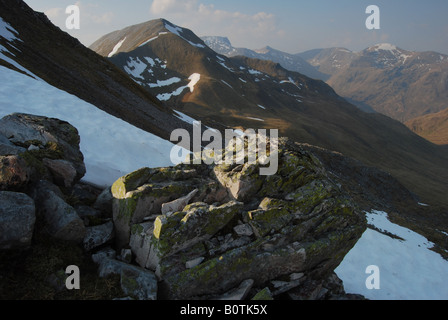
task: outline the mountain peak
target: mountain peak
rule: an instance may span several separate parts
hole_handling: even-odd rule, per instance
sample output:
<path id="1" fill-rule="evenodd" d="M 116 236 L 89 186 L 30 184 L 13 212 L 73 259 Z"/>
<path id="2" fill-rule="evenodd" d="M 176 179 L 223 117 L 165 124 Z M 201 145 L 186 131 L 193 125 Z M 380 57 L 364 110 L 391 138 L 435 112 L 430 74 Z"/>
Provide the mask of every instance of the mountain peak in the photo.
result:
<path id="1" fill-rule="evenodd" d="M 399 49 L 394 45 L 389 43 L 381 43 L 374 46 L 368 48 L 369 51 L 381 51 L 379 50 L 386 51 L 395 51 Z"/>
<path id="2" fill-rule="evenodd" d="M 227 46 L 231 47 L 232 45 L 230 41 L 227 37 L 219 36 L 204 36 L 200 38 L 207 43 L 213 43 Z"/>

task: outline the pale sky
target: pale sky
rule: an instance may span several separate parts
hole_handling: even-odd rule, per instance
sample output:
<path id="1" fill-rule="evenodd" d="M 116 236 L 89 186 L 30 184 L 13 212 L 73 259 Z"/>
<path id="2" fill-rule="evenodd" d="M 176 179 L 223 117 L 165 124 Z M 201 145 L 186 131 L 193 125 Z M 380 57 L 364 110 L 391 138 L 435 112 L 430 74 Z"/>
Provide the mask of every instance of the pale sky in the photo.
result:
<path id="1" fill-rule="evenodd" d="M 379 43 L 391 43 L 403 49 L 419 51 L 435 51 L 448 54 L 448 1 L 444 0 L 312 0 L 300 1 L 294 0 L 134 0 L 24 0 L 35 11 L 45 12 L 52 22 L 88 46 L 103 35 L 128 26 L 158 18 L 164 18 L 177 25 L 188 28 L 199 36 L 212 35 L 227 36 L 235 47 L 258 49 L 267 45 L 289 53 L 297 53 L 316 48 L 343 47 L 354 51 L 358 51 Z M 79 5 L 81 21 L 80 30 L 69 30 L 64 26 L 68 16 L 65 12 L 66 7 L 74 4 Z M 369 15 L 365 13 L 368 6 L 374 4 L 380 8 L 380 30 L 367 30 L 365 22 Z"/>

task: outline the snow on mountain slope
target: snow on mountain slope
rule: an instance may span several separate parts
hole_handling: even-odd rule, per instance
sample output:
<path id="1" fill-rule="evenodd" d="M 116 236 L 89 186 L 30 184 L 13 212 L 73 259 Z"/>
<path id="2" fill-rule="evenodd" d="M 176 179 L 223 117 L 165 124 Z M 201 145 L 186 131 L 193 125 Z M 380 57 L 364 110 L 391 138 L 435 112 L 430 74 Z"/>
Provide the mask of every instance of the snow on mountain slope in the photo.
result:
<path id="1" fill-rule="evenodd" d="M 448 300 L 448 262 L 435 252 L 428 249 L 434 246 L 426 238 L 406 228 L 394 224 L 389 221 L 387 213 L 379 211 L 373 211 L 367 214 L 368 223 L 382 232 L 379 232 L 369 228 L 335 271 L 343 281 L 347 293 L 361 294 L 372 300 Z M 369 290 L 366 286 L 366 281 L 370 274 L 366 274 L 366 268 L 372 265 L 378 266 L 380 271 L 380 289 Z M 397 236 L 402 239 L 393 238 L 383 232 Z"/>
<path id="2" fill-rule="evenodd" d="M 55 118 L 67 121 L 78 129 L 81 139 L 81 150 L 84 155 L 87 172 L 83 180 L 96 185 L 105 187 L 110 185 L 120 177 L 128 173 L 144 167 L 154 167 L 171 166 L 170 153 L 174 145 L 170 142 L 135 127 L 126 122 L 114 117 L 90 104 L 76 97 L 54 87 L 41 80 L 36 80 L 1 66 L 0 67 L 0 117 L 16 112 L 33 114 Z"/>

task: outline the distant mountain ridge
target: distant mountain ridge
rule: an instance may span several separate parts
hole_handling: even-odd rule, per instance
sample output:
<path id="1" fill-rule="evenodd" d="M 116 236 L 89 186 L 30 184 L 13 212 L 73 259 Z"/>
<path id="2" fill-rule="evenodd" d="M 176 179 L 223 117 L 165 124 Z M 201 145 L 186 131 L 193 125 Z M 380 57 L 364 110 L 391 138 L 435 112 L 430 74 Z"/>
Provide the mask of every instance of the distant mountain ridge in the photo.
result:
<path id="1" fill-rule="evenodd" d="M 404 50 L 391 44 L 383 43 L 368 48 L 359 52 L 353 52 L 344 48 L 333 48 L 309 51 L 301 54 L 301 56 L 323 73 L 327 74 L 331 77 L 326 81 L 339 94 L 350 99 L 354 102 L 368 105 L 376 111 L 403 122 L 430 113 L 435 113 L 447 108 L 448 92 L 448 56 L 435 52 L 417 52 Z"/>
<path id="2" fill-rule="evenodd" d="M 296 54 L 291 54 L 274 49 L 269 46 L 258 50 L 252 50 L 245 48 L 234 48 L 227 37 L 206 36 L 201 38 L 209 47 L 221 54 L 231 57 L 240 55 L 254 58 L 274 61 L 289 70 L 299 72 L 312 78 L 326 81 L 336 92 L 365 111 L 371 112 L 375 111 L 389 116 L 402 122 L 427 114 L 439 112 L 447 107 L 448 89 L 448 56 L 435 52 L 415 52 L 402 49 L 392 44 L 384 43 L 377 44 L 359 52 L 354 52 L 345 48 L 315 49 Z"/>
<path id="3" fill-rule="evenodd" d="M 279 64 L 286 69 L 292 71 L 301 73 L 313 79 L 325 80 L 329 78 L 329 76 L 320 72 L 299 55 L 295 54 L 291 54 L 277 50 L 269 46 L 256 50 L 252 50 L 245 48 L 239 48 L 233 47 L 229 39 L 225 37 L 211 36 L 200 37 L 210 48 L 219 53 L 228 57 L 243 56 L 264 60 L 270 60 Z"/>

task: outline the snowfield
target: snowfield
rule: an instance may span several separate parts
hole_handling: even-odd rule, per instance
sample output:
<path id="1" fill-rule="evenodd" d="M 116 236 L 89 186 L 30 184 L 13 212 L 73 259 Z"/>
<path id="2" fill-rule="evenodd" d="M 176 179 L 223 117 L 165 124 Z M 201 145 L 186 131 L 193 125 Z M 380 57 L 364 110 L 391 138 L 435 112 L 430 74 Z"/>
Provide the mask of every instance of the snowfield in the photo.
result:
<path id="1" fill-rule="evenodd" d="M 347 293 L 361 294 L 372 300 L 448 300 L 448 262 L 441 255 L 429 249 L 434 245 L 424 237 L 406 228 L 396 225 L 389 221 L 387 213 L 379 211 L 373 211 L 367 214 L 368 223 L 380 230 L 388 232 L 404 240 L 396 239 L 369 228 L 335 271 L 343 281 Z M 373 265 L 378 266 L 380 271 L 380 290 L 366 288 L 366 281 L 370 274 L 366 274 L 367 267 Z"/>
<path id="2" fill-rule="evenodd" d="M 41 80 L 36 80 L 7 68 L 0 66 L 0 118 L 12 113 L 25 113 L 57 118 L 68 122 L 78 129 L 81 139 L 80 149 L 84 155 L 87 172 L 83 180 L 96 185 L 104 187 L 112 185 L 119 177 L 143 167 L 162 167 L 175 165 L 170 161 L 170 153 L 174 144 L 137 128 L 122 120 L 114 117 L 75 96 L 58 89 Z"/>

